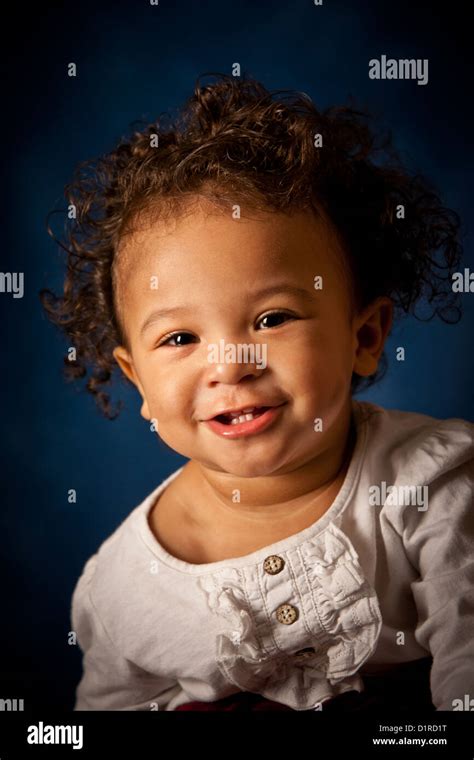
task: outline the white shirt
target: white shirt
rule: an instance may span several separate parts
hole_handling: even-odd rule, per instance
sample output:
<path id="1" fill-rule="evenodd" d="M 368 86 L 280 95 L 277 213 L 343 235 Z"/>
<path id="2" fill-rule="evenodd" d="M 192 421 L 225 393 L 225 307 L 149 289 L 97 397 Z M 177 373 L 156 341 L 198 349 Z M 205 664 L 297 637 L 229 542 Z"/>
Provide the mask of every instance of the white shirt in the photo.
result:
<path id="1" fill-rule="evenodd" d="M 453 710 L 454 700 L 474 697 L 474 424 L 460 419 L 439 420 L 426 415 L 385 409 L 374 404 L 352 400 L 357 439 L 345 480 L 329 510 L 308 528 L 245 556 L 200 565 L 190 564 L 167 553 L 153 534 L 146 518 L 160 494 L 182 469 L 173 473 L 139 504 L 87 561 L 72 595 L 71 619 L 83 656 L 83 675 L 77 688 L 75 710 L 173 710 L 184 702 L 217 700 L 239 691 L 250 691 L 298 710 L 310 709 L 343 692 L 363 689 L 361 674 L 432 655 L 430 681 L 432 700 L 437 710 Z"/>

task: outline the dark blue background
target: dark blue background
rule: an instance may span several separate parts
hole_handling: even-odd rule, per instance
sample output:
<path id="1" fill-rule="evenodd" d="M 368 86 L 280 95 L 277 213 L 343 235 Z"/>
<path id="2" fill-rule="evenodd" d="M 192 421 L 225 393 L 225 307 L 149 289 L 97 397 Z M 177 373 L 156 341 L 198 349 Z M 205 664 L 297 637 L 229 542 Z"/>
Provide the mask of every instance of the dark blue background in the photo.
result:
<path id="1" fill-rule="evenodd" d="M 60 373 L 66 342 L 42 314 L 37 292 L 44 286 L 60 287 L 63 258 L 45 232 L 46 212 L 62 202 L 62 190 L 77 162 L 110 150 L 135 119 L 155 119 L 161 111 L 176 108 L 192 91 L 196 77 L 205 72 L 230 73 L 234 61 L 269 88 L 286 88 L 307 91 L 320 107 L 345 102 L 351 94 L 393 130 L 398 148 L 410 166 L 430 176 L 442 192 L 445 204 L 459 211 L 465 226 L 465 265 L 474 269 L 472 242 L 472 124 L 469 101 L 472 90 L 472 54 L 466 18 L 459 14 L 462 3 L 363 2 L 324 1 L 323 7 L 313 7 L 311 0 L 172 2 L 94 2 L 66 2 L 23 9 L 22 18 L 7 22 L 3 51 L 2 127 L 5 173 L 2 188 L 2 271 L 25 272 L 25 298 L 1 294 L 3 394 L 1 561 L 2 575 L 0 697 L 24 697 L 26 710 L 38 706 L 72 709 L 75 687 L 81 672 L 79 650 L 68 644 L 70 594 L 87 558 L 139 502 L 167 475 L 186 461 L 159 441 L 139 414 L 139 397 L 123 386 L 126 408 L 116 422 L 102 419 L 89 395 L 65 384 Z M 463 295 L 465 318 L 456 326 L 405 319 L 388 340 L 389 372 L 381 384 L 361 396 L 386 406 L 422 412 L 440 417 L 474 418 L 472 332 L 474 295 Z M 384 53 L 393 58 L 429 58 L 429 84 L 425 87 L 410 81 L 370 81 L 367 61 Z M 406 347 L 406 362 L 395 362 L 392 349 L 399 344 Z M 68 62 L 78 63 L 78 77 L 65 76 Z M 77 504 L 68 504 L 67 491 L 77 489 Z"/>

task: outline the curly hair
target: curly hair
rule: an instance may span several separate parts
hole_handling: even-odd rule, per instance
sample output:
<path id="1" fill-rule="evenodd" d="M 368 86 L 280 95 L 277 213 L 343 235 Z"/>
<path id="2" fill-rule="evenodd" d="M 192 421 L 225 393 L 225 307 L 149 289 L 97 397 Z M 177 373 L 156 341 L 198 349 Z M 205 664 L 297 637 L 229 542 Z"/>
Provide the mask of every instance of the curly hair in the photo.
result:
<path id="1" fill-rule="evenodd" d="M 422 299 L 431 309 L 425 320 L 437 315 L 445 322 L 458 322 L 462 311 L 451 286 L 452 273 L 459 266 L 462 250 L 459 240 L 460 219 L 457 213 L 444 207 L 430 181 L 418 173 L 412 175 L 403 165 L 392 144 L 391 133 L 378 135 L 369 125 L 370 114 L 351 105 L 335 106 L 320 111 L 307 94 L 291 90 L 269 90 L 252 78 L 212 74 L 218 81 L 204 85 L 199 82 L 203 75 L 197 78 L 193 93 L 171 124 L 167 113 L 121 140 L 109 154 L 80 163 L 64 192 L 72 218 L 65 221 L 63 241 L 55 236 L 49 224 L 50 214 L 66 212 L 55 208 L 48 216 L 47 232 L 68 255 L 63 294 L 58 296 L 48 289 L 40 290 L 40 300 L 49 318 L 65 332 L 76 351 L 76 361 L 64 358 L 66 379 L 87 378 L 86 386 L 107 418 L 116 418 L 123 402 L 114 410 L 106 389 L 117 366 L 112 351 L 119 344 L 129 347 L 120 312 L 118 262 L 121 241 L 150 214 L 177 216 L 196 196 L 205 196 L 221 206 L 241 198 L 253 208 L 286 212 L 298 209 L 327 214 L 342 242 L 357 308 L 362 309 L 380 295 L 392 298 L 395 318 L 411 312 L 416 318 L 415 305 Z M 353 374 L 351 388 L 353 394 L 381 379 L 388 364 L 383 353 L 377 372 L 366 379 Z M 323 147 L 316 147 L 315 135 L 322 137 Z M 400 219 L 396 211 L 401 205 L 405 211 Z"/>

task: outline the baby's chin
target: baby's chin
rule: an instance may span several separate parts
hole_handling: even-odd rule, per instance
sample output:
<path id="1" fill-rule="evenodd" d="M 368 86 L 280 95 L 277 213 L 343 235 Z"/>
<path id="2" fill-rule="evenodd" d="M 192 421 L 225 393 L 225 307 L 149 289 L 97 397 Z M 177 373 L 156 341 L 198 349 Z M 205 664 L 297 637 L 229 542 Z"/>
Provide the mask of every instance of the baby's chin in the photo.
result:
<path id="1" fill-rule="evenodd" d="M 287 429 L 269 431 L 260 435 L 230 439 L 221 439 L 213 434 L 210 438 L 194 440 L 191 431 L 168 436 L 162 426 L 160 437 L 167 446 L 182 456 L 210 470 L 242 478 L 261 478 L 289 473 L 296 470 L 319 453 L 315 448 L 314 432 L 306 425 L 303 431 L 289 434 Z M 291 443 L 296 439 L 300 442 L 296 447 Z"/>
<path id="2" fill-rule="evenodd" d="M 208 469 L 241 478 L 261 478 L 284 474 L 298 469 L 299 463 L 293 460 L 287 446 L 286 450 L 271 454 L 269 453 L 258 455 L 250 451 L 246 452 L 247 456 L 241 451 L 225 455 L 221 452 L 220 456 L 211 457 L 195 456 L 191 459 Z"/>

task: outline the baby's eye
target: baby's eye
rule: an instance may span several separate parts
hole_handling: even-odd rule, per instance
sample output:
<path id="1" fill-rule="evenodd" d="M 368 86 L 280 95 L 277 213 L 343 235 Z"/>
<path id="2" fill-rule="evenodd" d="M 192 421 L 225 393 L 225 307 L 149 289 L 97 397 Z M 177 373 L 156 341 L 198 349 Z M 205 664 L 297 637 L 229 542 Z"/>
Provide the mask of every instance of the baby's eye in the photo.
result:
<path id="1" fill-rule="evenodd" d="M 184 336 L 192 338 L 196 337 L 190 333 L 184 332 L 177 332 L 167 336 L 159 343 L 157 347 L 165 345 L 170 345 L 173 347 L 177 347 L 182 346 L 188 343 L 180 341 L 178 343 L 173 345 L 168 341 L 175 340 Z"/>
<path id="2" fill-rule="evenodd" d="M 169 345 L 172 347 L 178 347 L 187 345 L 197 337 L 190 333 L 181 331 L 182 332 L 176 332 L 164 337 L 157 346 L 157 348 L 165 345 Z M 276 326 L 290 319 L 296 319 L 295 315 L 289 313 L 279 311 L 269 312 L 259 319 L 258 322 L 263 322 L 263 320 L 269 320 L 274 324 L 267 324 L 266 327 L 268 329 Z M 176 341 L 174 344 L 170 343 L 171 340 Z M 191 341 L 185 340 L 190 337 Z M 182 341 L 183 336 L 186 339 Z"/>
<path id="3" fill-rule="evenodd" d="M 289 319 L 294 319 L 295 315 L 289 313 L 278 311 L 270 312 L 260 318 L 259 322 L 263 322 L 263 320 L 269 320 L 274 324 L 267 324 L 266 327 L 269 328 L 277 326 L 283 322 Z"/>

